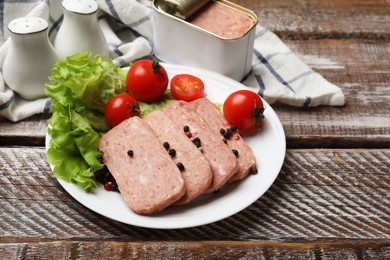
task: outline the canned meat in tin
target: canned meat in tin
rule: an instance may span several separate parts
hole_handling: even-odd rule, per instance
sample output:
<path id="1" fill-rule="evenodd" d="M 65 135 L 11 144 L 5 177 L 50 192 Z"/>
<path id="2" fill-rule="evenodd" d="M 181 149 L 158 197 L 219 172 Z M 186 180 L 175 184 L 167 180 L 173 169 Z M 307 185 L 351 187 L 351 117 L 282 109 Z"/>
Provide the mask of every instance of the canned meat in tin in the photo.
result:
<path id="1" fill-rule="evenodd" d="M 154 12 L 154 54 L 161 60 L 165 62 L 183 65 L 198 67 L 214 71 L 240 81 L 248 74 L 251 69 L 252 56 L 255 32 L 255 27 L 257 23 L 257 17 L 253 12 L 240 6 L 225 0 L 219 0 L 197 1 L 197 5 L 188 4 L 186 0 L 154 0 L 153 4 Z"/>

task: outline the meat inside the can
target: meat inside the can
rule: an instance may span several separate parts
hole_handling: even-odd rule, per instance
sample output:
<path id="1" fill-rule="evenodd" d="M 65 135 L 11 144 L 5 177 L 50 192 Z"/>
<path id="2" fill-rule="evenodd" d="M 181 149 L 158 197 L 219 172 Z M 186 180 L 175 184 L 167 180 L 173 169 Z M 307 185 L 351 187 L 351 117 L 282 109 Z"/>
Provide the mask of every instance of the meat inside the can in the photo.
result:
<path id="1" fill-rule="evenodd" d="M 249 146 L 243 139 L 237 131 L 229 124 L 215 104 L 206 98 L 202 98 L 190 102 L 190 103 L 198 113 L 204 119 L 214 132 L 219 134 L 226 139 L 226 143 L 231 150 L 237 150 L 236 154 L 238 163 L 238 171 L 230 178 L 229 182 L 233 182 L 244 178 L 249 175 L 253 171 L 257 171 L 256 164 L 256 158 L 252 150 Z"/>
<path id="2" fill-rule="evenodd" d="M 199 196 L 205 193 L 206 189 L 210 186 L 213 176 L 211 170 L 210 164 L 201 151 L 201 144 L 195 139 L 187 136 L 184 130 L 184 126 L 180 127 L 173 122 L 170 118 L 161 111 L 154 111 L 143 118 L 155 132 L 160 141 L 160 145 L 164 147 L 168 153 L 173 150 L 171 157 L 181 170 L 186 186 L 186 194 L 176 202 L 175 205 L 187 204 Z"/>
<path id="3" fill-rule="evenodd" d="M 230 39 L 234 39 L 239 38 L 246 34 L 254 26 L 255 22 L 251 17 L 246 14 L 224 4 L 217 1 L 211 1 L 187 20 L 188 22 L 203 29 L 223 38 Z"/>
<path id="4" fill-rule="evenodd" d="M 115 179 L 122 196 L 129 207 L 135 212 L 139 214 L 152 214 L 160 211 L 180 199 L 185 193 L 185 184 L 180 171 L 170 157 L 153 131 L 148 124 L 138 117 L 133 117 L 124 121 L 120 124 L 112 129 L 102 137 L 99 145 L 99 149 L 103 154 L 103 161 Z"/>
<path id="5" fill-rule="evenodd" d="M 221 137 L 213 131 L 189 103 L 182 101 L 174 101 L 163 109 L 163 112 L 176 124 L 180 127 L 184 126 L 188 126 L 189 135 L 195 138 L 199 138 L 204 156 L 209 161 L 213 174 L 213 180 L 210 186 L 206 191 L 206 193 L 211 193 L 218 190 L 234 175 L 238 168 L 237 163 L 237 159 L 229 147 L 223 142 Z"/>

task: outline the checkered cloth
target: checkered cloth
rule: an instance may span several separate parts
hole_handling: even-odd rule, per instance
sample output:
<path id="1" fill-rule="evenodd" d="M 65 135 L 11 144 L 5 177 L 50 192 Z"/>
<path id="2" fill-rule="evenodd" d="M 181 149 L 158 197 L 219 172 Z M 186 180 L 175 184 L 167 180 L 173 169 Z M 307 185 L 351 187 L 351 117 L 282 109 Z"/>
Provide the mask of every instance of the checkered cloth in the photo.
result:
<path id="1" fill-rule="evenodd" d="M 242 83 L 253 88 L 257 88 L 260 95 L 269 103 L 279 102 L 294 106 L 308 107 L 321 105 L 338 106 L 344 105 L 345 99 L 344 95 L 340 88 L 330 83 L 303 62 L 273 33 L 257 24 L 256 31 L 255 47 L 253 57 L 253 68 L 250 74 Z M 99 23 L 108 42 L 110 51 L 110 57 L 118 67 L 127 66 L 130 62 L 153 54 L 152 2 L 147 0 L 96 0 L 100 8 Z M 10 44 L 9 33 L 7 27 L 9 22 L 17 17 L 28 16 L 39 16 L 49 21 L 48 38 L 53 41 L 61 25 L 63 18 L 61 4 L 61 0 L 5 0 L 0 3 L 0 65 L 1 71 L 3 62 Z M 30 101 L 24 100 L 5 85 L 1 72 L 0 74 L 0 116 L 16 122 L 35 114 L 50 112 L 50 99 L 46 98 Z"/>

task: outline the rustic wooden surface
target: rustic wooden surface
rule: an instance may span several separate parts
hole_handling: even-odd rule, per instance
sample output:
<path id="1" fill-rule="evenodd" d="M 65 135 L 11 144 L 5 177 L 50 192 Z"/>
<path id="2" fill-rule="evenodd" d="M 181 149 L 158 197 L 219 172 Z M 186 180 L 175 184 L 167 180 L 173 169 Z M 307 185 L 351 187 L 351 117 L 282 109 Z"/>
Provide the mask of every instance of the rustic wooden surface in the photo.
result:
<path id="1" fill-rule="evenodd" d="M 298 56 L 328 80 L 342 88 L 346 96 L 346 105 L 342 107 L 293 108 L 279 104 L 273 105 L 285 129 L 288 148 L 282 169 L 274 184 L 260 199 L 243 211 L 222 221 L 199 227 L 174 230 L 147 229 L 123 224 L 103 217 L 82 206 L 63 190 L 53 176 L 46 161 L 44 145 L 48 115 L 38 115 L 16 124 L 0 118 L 0 259 L 108 259 L 131 258 L 170 259 L 390 259 L 390 2 L 385 0 L 338 0 L 322 1 L 318 0 L 272 1 L 234 0 L 239 4 L 254 10 L 258 14 L 260 23 L 280 36 Z"/>

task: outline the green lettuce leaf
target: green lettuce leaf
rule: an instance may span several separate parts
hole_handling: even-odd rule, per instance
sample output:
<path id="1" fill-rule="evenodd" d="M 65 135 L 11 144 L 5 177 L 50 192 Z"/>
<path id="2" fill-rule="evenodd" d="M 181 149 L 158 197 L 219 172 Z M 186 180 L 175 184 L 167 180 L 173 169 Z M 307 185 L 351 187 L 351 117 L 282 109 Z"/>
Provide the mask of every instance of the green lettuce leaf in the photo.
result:
<path id="1" fill-rule="evenodd" d="M 146 103 L 138 101 L 138 102 L 140 106 L 141 113 L 141 117 L 143 117 L 152 112 L 156 110 L 160 110 L 162 109 L 172 101 L 175 100 L 172 96 L 170 90 L 171 89 L 167 89 L 163 96 L 158 100 L 152 103 Z"/>
<path id="2" fill-rule="evenodd" d="M 47 154 L 48 162 L 54 166 L 53 172 L 55 176 L 68 182 L 77 184 L 86 191 L 90 192 L 97 186 L 94 174 L 105 166 L 100 161 L 101 154 L 98 150 L 100 137 L 110 129 L 104 118 L 104 107 L 108 100 L 118 94 L 126 91 L 125 82 L 127 72 L 114 66 L 111 60 L 105 60 L 99 55 L 92 57 L 90 52 L 84 52 L 69 57 L 58 62 L 53 68 L 49 78 L 50 82 L 45 87 L 45 94 L 53 99 L 51 107 L 52 113 L 49 123 L 48 133 L 51 138 Z"/>

